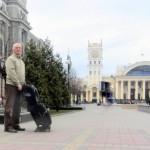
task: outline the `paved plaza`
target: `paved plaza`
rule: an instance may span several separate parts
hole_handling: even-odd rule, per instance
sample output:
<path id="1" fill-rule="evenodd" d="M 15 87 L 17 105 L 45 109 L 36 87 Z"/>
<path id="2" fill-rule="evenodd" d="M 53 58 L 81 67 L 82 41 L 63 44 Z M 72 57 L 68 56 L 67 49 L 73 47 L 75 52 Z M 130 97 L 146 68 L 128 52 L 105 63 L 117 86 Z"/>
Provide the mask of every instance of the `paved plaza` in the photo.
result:
<path id="1" fill-rule="evenodd" d="M 150 150 L 150 114 L 148 113 L 140 112 L 136 109 L 125 109 L 120 106 L 115 105 L 109 106 L 98 106 L 95 104 L 87 104 L 82 106 L 86 107 L 86 109 L 81 111 L 77 111 L 73 113 L 66 114 L 58 116 L 52 116 L 53 123 L 52 124 L 50 133 L 35 133 L 34 130 L 36 127 L 34 121 L 25 122 L 20 125 L 26 128 L 26 131 L 22 132 L 14 133 L 8 133 L 3 131 L 4 129 L 2 123 L 0 126 L 0 150 Z"/>

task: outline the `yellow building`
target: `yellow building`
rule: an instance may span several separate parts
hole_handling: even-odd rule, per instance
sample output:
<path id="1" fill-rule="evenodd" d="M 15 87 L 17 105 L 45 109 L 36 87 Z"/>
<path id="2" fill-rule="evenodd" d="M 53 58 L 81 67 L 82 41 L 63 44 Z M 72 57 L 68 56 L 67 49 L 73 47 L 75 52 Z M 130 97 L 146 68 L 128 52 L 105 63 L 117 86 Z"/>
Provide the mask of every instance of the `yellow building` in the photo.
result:
<path id="1" fill-rule="evenodd" d="M 150 87 L 150 61 L 141 61 L 126 67 L 118 69 L 115 76 L 112 81 L 113 81 L 112 85 L 114 93 L 116 99 L 132 99 L 139 100 L 144 99 L 142 100 L 149 99 Z M 107 78 L 106 79 L 107 81 Z"/>
<path id="2" fill-rule="evenodd" d="M 102 41 L 100 44 L 96 43 L 92 43 L 92 45 L 89 41 L 88 46 L 88 76 L 82 83 L 83 90 L 81 94 L 81 101 L 87 100 L 85 101 L 91 102 L 93 99 L 98 100 L 104 100 L 111 96 L 115 98 L 115 99 L 128 100 L 126 99 L 133 100 L 146 100 L 150 98 L 150 61 L 143 61 L 132 64 L 128 66 L 124 66 L 119 68 L 117 68 L 115 76 L 102 76 Z M 107 88 L 106 86 L 104 90 L 102 87 L 102 82 L 107 83 Z"/>

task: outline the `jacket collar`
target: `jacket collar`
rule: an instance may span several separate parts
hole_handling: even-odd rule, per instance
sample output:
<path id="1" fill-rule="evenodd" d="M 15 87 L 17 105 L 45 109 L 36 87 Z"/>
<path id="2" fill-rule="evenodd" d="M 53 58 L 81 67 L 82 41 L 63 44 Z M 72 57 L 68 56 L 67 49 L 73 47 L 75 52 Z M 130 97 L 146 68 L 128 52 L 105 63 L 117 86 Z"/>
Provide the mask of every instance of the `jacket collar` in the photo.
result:
<path id="1" fill-rule="evenodd" d="M 18 58 L 21 58 L 21 55 L 16 55 L 14 52 L 13 55 Z"/>

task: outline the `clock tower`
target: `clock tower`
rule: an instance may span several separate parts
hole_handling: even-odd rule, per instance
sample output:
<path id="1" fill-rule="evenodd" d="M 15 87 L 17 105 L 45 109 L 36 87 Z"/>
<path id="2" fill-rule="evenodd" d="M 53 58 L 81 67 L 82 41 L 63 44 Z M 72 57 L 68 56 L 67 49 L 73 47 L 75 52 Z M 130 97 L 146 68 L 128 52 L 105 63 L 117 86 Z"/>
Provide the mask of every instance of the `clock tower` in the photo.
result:
<path id="1" fill-rule="evenodd" d="M 91 79 L 91 82 L 96 83 L 102 80 L 102 40 L 101 43 L 92 43 L 88 42 L 88 75 L 90 81 Z"/>
<path id="2" fill-rule="evenodd" d="M 101 92 L 100 90 L 102 78 L 102 41 L 99 43 L 91 43 L 89 40 L 88 42 L 88 74 L 86 88 L 87 86 L 86 91 L 86 98 L 88 101 L 92 101 L 91 100 L 96 102 L 96 101 L 98 102 L 101 98 Z"/>

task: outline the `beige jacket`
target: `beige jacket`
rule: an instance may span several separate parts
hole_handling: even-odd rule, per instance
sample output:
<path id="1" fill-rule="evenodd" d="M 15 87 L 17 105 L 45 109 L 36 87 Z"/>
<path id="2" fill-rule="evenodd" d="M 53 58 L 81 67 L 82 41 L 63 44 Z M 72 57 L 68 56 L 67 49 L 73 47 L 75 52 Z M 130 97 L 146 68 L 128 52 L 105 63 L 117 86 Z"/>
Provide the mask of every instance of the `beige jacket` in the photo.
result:
<path id="1" fill-rule="evenodd" d="M 13 53 L 12 55 L 7 58 L 6 63 L 6 74 L 7 72 L 6 80 L 6 84 L 9 84 L 17 86 L 20 84 L 21 84 L 21 85 L 25 83 L 25 65 L 23 61 L 22 61 L 20 57 Z"/>

